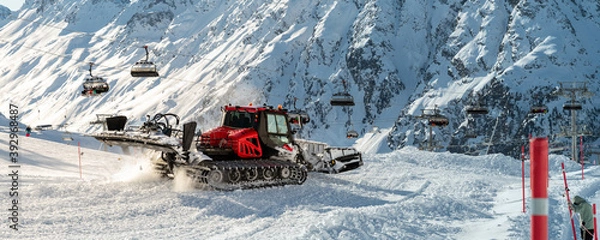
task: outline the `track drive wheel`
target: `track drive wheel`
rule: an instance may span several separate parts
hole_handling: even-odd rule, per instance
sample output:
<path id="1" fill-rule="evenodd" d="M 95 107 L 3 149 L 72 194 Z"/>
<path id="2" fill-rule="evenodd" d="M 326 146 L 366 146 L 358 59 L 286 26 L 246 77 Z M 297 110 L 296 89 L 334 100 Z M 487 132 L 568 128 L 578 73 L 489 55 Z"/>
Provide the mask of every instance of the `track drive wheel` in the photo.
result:
<path id="1" fill-rule="evenodd" d="M 207 179 L 209 184 L 212 185 L 217 185 L 223 182 L 223 173 L 221 170 L 217 169 L 212 169 L 209 173 Z"/>
<path id="2" fill-rule="evenodd" d="M 306 161 L 303 156 L 302 153 L 295 155 L 295 162 L 299 164 L 307 167 L 307 169 L 312 170 L 313 168 L 312 164 L 311 163 Z"/>
<path id="3" fill-rule="evenodd" d="M 276 174 L 274 169 L 270 168 L 265 168 L 263 171 L 263 178 L 266 180 L 272 180 L 275 176 Z"/>
<path id="4" fill-rule="evenodd" d="M 231 169 L 228 174 L 229 181 L 232 183 L 236 183 L 241 180 L 242 175 L 240 171 L 237 169 Z"/>
<path id="5" fill-rule="evenodd" d="M 302 167 L 303 168 L 295 169 L 295 170 L 292 177 L 291 178 L 295 180 L 299 185 L 305 182 L 307 178 L 307 173 L 306 168 Z"/>
<path id="6" fill-rule="evenodd" d="M 280 175 L 282 179 L 286 179 L 290 177 L 291 173 L 290 169 L 287 167 L 283 167 L 280 171 Z"/>
<path id="7" fill-rule="evenodd" d="M 248 181 L 253 181 L 257 179 L 259 174 L 258 175 L 258 170 L 255 168 L 250 168 L 246 170 L 245 174 Z"/>

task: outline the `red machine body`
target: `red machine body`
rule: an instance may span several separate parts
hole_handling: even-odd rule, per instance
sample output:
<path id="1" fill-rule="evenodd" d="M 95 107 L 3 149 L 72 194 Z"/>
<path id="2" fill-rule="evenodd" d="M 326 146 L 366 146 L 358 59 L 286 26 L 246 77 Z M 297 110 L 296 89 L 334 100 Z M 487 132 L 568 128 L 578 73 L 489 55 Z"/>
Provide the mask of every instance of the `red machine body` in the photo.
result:
<path id="1" fill-rule="evenodd" d="M 223 115 L 221 126 L 201 134 L 197 146 L 200 151 L 213 158 L 222 159 L 245 159 L 268 158 L 274 155 L 279 151 L 275 149 L 285 149 L 291 152 L 293 140 L 288 121 L 287 111 L 279 107 L 275 108 L 266 106 L 259 107 L 249 106 L 229 106 L 222 107 Z"/>

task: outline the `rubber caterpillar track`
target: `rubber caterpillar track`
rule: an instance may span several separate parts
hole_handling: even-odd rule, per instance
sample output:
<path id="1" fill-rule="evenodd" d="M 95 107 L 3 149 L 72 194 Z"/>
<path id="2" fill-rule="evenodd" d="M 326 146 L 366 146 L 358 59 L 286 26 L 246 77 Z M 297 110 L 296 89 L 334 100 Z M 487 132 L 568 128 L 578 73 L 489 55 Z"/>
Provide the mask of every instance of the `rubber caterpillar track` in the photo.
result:
<path id="1" fill-rule="evenodd" d="M 219 190 L 230 190 L 256 188 L 273 186 L 290 185 L 300 185 L 307 179 L 307 171 L 306 167 L 290 162 L 269 160 L 236 160 L 234 161 L 206 161 L 194 166 L 184 166 L 187 170 L 188 175 L 198 181 L 198 182 Z"/>
<path id="2" fill-rule="evenodd" d="M 295 163 L 284 161 L 258 159 L 253 160 L 203 161 L 196 165 L 179 165 L 179 168 L 185 169 L 187 176 L 202 186 L 206 186 L 213 189 L 228 191 L 239 189 L 245 189 L 287 185 L 299 185 L 303 184 L 307 177 L 307 171 L 306 167 Z M 163 161 L 162 163 L 155 162 L 155 168 L 159 174 L 166 176 L 168 171 L 167 163 Z"/>

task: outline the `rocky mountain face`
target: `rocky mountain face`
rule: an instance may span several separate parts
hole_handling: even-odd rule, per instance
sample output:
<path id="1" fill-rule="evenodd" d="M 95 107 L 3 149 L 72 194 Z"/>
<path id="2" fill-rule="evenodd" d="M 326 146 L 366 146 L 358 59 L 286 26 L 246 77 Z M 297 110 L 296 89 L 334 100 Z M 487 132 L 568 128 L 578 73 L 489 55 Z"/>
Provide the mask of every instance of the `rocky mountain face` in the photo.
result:
<path id="1" fill-rule="evenodd" d="M 412 115 L 418 115 L 418 108 L 431 108 L 431 104 L 437 104 L 451 121 L 445 128 L 436 128 L 434 132 L 437 143 L 452 151 L 481 153 L 499 152 L 519 157 L 521 148 L 529 136 L 548 136 L 552 142 L 568 142 L 561 134 L 571 123 L 570 111 L 563 110 L 563 104 L 571 99 L 557 90 L 563 89 L 575 94 L 583 109 L 577 112 L 577 124 L 586 128 L 580 128 L 577 132 L 586 135 L 584 141 L 591 144 L 597 139 L 599 123 L 595 121 L 599 108 L 598 63 L 594 60 L 600 51 L 596 45 L 598 41 L 588 29 L 599 29 L 599 4 L 594 2 L 524 1 L 480 1 L 481 5 L 465 1 L 454 13 L 455 21 L 446 22 L 445 29 L 452 32 L 445 33 L 446 40 L 431 58 L 430 64 L 424 72 L 422 81 L 423 89 L 405 109 Z M 412 119 L 405 119 L 401 116 L 389 138 L 392 147 L 417 144 L 427 141 L 427 126 Z M 464 105 L 477 105 L 488 107 L 489 114 L 482 116 L 467 116 Z M 545 106 L 549 111 L 545 114 L 530 114 L 530 110 L 537 106 Z M 467 133 L 475 133 L 476 139 L 466 137 Z"/>
<path id="2" fill-rule="evenodd" d="M 10 9 L 2 5 L 0 5 L 0 20 L 4 20 L 8 18 L 7 17 L 13 12 Z"/>
<path id="3" fill-rule="evenodd" d="M 600 86 L 598 79 L 600 44 L 600 4 L 595 0 L 573 1 L 536 1 L 500 0 L 476 1 L 454 0 L 421 1 L 367 0 L 230 1 L 152 0 L 28 0 L 15 18 L 2 21 L 0 51 L 3 56 L 0 72 L 0 98 L 2 102 L 20 104 L 23 121 L 32 125 L 51 124 L 82 132 L 97 131 L 99 126 L 88 125 L 99 114 L 122 114 L 139 123 L 148 113 L 169 112 L 182 116 L 182 121 L 196 120 L 204 130 L 218 125 L 220 106 L 227 104 L 265 103 L 306 110 L 313 120 L 301 130 L 301 136 L 340 145 L 351 145 L 355 139 L 344 139 L 346 130 L 356 130 L 362 135 L 374 128 L 390 129 L 388 140 L 390 149 L 411 145 L 425 146 L 430 136 L 443 149 L 459 152 L 488 153 L 500 152 L 517 157 L 526 136 L 548 136 L 554 141 L 568 141 L 559 135 L 562 127 L 570 124 L 570 113 L 561 108 L 568 98 L 558 95 L 559 85 L 574 86 L 572 82 L 584 83 L 590 93 L 598 93 Z M 593 143 L 597 138 L 600 94 L 579 99 L 583 109 L 577 112 L 577 120 L 591 134 L 583 139 Z M 87 76 L 87 62 L 95 62 L 94 72 L 108 79 L 111 90 L 100 98 L 79 97 L 82 80 Z M 151 60 L 157 64 L 161 78 L 132 78 L 128 72 L 132 64 L 144 57 L 143 45 L 149 46 Z M 427 119 L 421 118 L 422 112 L 438 108 L 449 121 L 448 126 L 429 128 Z M 357 105 L 344 108 L 331 106 L 329 100 L 333 94 L 345 91 L 351 93 Z M 477 104 L 488 108 L 489 114 L 469 117 L 464 107 Z M 547 106 L 548 114 L 528 114 L 532 106 Z"/>

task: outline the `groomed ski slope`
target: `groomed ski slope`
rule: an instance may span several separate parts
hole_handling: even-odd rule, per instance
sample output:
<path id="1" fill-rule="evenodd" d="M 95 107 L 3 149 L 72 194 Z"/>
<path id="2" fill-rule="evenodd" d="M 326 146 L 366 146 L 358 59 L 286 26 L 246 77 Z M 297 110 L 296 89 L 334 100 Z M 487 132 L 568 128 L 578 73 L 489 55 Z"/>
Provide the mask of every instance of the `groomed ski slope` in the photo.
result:
<path id="1" fill-rule="evenodd" d="M 2 157 L 2 192 L 3 224 L 0 235 L 13 239 L 338 239 L 530 239 L 529 215 L 522 213 L 520 161 L 501 155 L 493 155 L 474 157 L 457 154 L 424 152 L 411 147 L 387 153 L 371 153 L 381 144 L 375 140 L 385 138 L 375 134 L 369 135 L 369 145 L 359 143 L 358 148 L 363 148 L 365 165 L 357 170 L 336 175 L 310 173 L 308 179 L 303 185 L 225 192 L 195 189 L 183 177 L 172 181 L 159 179 L 151 173 L 146 154 L 137 149 L 126 155 L 101 150 L 95 140 L 74 134 L 72 143 L 63 141 L 59 132 L 34 133 L 31 137 L 19 136 L 19 233 L 9 228 L 10 202 L 8 195 L 11 182 L 7 159 Z M 566 163 L 572 196 L 578 194 L 592 202 L 599 202 L 599 167 L 586 167 L 585 180 L 581 180 L 580 165 L 570 162 L 562 156 L 550 156 L 550 211 L 549 228 L 551 239 L 573 239 L 564 196 L 560 162 Z M 0 131 L 0 155 L 8 156 L 8 129 Z M 82 169 L 80 178 L 77 141 L 90 148 L 81 148 Z"/>

